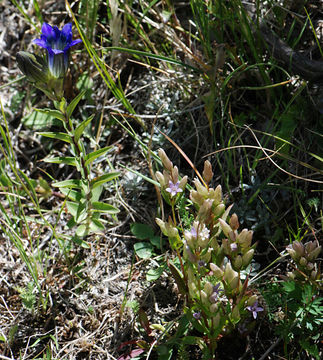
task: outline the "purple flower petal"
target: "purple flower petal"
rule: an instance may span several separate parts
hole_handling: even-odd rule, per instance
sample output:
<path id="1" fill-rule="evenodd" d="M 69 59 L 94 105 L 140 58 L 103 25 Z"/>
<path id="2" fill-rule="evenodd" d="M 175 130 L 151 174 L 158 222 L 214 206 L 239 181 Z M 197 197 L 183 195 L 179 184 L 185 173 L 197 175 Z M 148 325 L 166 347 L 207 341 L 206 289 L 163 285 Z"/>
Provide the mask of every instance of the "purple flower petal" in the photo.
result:
<path id="1" fill-rule="evenodd" d="M 201 318 L 201 314 L 198 310 L 197 312 L 193 313 L 193 317 L 197 320 L 199 320 Z"/>
<path id="2" fill-rule="evenodd" d="M 251 306 L 249 306 L 248 305 L 247 310 L 251 311 L 255 320 L 257 317 L 257 313 L 262 311 L 265 310 L 261 307 L 258 307 L 258 301 L 254 301 L 256 302 Z"/>
<path id="3" fill-rule="evenodd" d="M 48 24 L 47 23 L 43 23 L 42 28 L 42 36 L 46 37 L 53 36 L 54 36 L 54 32 L 52 27 Z"/>
<path id="4" fill-rule="evenodd" d="M 61 32 L 65 37 L 68 42 L 70 42 L 72 38 L 72 24 L 70 23 L 66 23 L 68 24 L 65 24 Z"/>
<path id="5" fill-rule="evenodd" d="M 178 192 L 179 193 L 183 191 L 180 187 L 179 189 L 179 181 L 176 181 L 178 182 L 174 184 L 170 179 L 169 182 L 169 186 L 170 187 L 166 188 L 166 191 L 170 193 L 172 197 L 176 196 Z"/>

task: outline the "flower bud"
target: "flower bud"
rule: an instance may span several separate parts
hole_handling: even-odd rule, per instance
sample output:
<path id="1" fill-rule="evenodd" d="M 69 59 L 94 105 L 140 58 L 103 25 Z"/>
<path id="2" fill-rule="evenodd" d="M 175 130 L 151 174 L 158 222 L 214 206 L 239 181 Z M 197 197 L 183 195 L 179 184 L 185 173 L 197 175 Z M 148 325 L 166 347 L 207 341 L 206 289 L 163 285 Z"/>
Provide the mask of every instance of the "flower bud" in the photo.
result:
<path id="1" fill-rule="evenodd" d="M 205 221 L 210 217 L 212 208 L 213 200 L 209 199 L 205 199 L 203 203 L 199 210 L 198 215 L 199 220 L 201 221 Z"/>
<path id="2" fill-rule="evenodd" d="M 254 251 L 254 249 L 251 249 L 243 255 L 242 260 L 242 265 L 245 267 L 247 267 L 250 263 L 253 257 Z"/>
<path id="3" fill-rule="evenodd" d="M 166 229 L 165 222 L 158 218 L 155 218 L 155 220 L 157 224 L 160 228 L 162 232 L 165 236 L 168 236 L 167 230 Z"/>
<path id="4" fill-rule="evenodd" d="M 63 98 L 64 90 L 63 86 L 64 84 L 64 75 L 56 77 L 52 75 L 47 64 L 44 59 L 40 57 L 27 52 L 22 51 L 17 54 L 16 58 L 19 69 L 24 73 L 29 81 L 36 87 L 42 91 L 51 99 L 55 101 L 59 101 Z"/>
<path id="5" fill-rule="evenodd" d="M 237 237 L 237 243 L 240 244 L 241 248 L 241 249 L 243 253 L 249 249 L 251 245 L 253 233 L 253 231 L 245 229 L 243 229 Z"/>
<path id="6" fill-rule="evenodd" d="M 189 281 L 188 284 L 189 294 L 191 298 L 197 297 L 196 296 L 197 290 L 197 288 L 194 282 Z"/>
<path id="7" fill-rule="evenodd" d="M 242 258 L 239 254 L 233 261 L 233 265 L 235 269 L 239 271 L 241 269 L 242 263 Z"/>
<path id="8" fill-rule="evenodd" d="M 204 292 L 206 291 L 201 290 L 200 294 L 202 303 L 205 305 L 208 305 L 209 301 L 208 303 L 208 297 L 206 293 Z"/>
<path id="9" fill-rule="evenodd" d="M 166 236 L 171 237 L 177 237 L 178 235 L 178 230 L 171 222 L 167 222 L 166 224 L 165 222 L 165 227 L 168 235 Z"/>
<path id="10" fill-rule="evenodd" d="M 230 226 L 233 231 L 238 229 L 239 227 L 239 225 L 238 216 L 234 213 L 231 217 L 229 222 Z"/>
<path id="11" fill-rule="evenodd" d="M 35 83 L 47 83 L 47 77 L 46 72 L 47 74 L 46 64 L 43 58 L 28 52 L 21 51 L 17 53 L 16 58 L 18 66 L 21 71 L 27 78 L 30 82 Z"/>
<path id="12" fill-rule="evenodd" d="M 174 166 L 171 171 L 171 178 L 173 183 L 177 183 L 178 181 L 179 174 L 177 166 Z"/>
<path id="13" fill-rule="evenodd" d="M 299 261 L 300 265 L 305 267 L 307 264 L 307 260 L 303 257 L 301 257 Z"/>
<path id="14" fill-rule="evenodd" d="M 217 315 L 211 319 L 213 319 L 213 328 L 216 329 L 220 324 L 221 317 L 219 312 L 218 314 L 217 312 Z"/>
<path id="15" fill-rule="evenodd" d="M 197 262 L 197 258 L 195 254 L 193 254 L 191 250 L 189 245 L 187 245 L 187 242 L 185 246 L 184 244 L 184 248 L 183 252 L 184 250 L 183 256 L 184 254 L 184 258 L 188 258 L 190 262 L 195 263 Z"/>
<path id="16" fill-rule="evenodd" d="M 296 277 L 294 272 L 287 272 L 287 275 L 290 280 L 295 280 L 295 276 Z"/>
<path id="17" fill-rule="evenodd" d="M 204 292 L 208 295 L 206 296 L 210 296 L 212 294 L 213 290 L 213 285 L 208 281 L 207 281 L 204 286 Z"/>
<path id="18" fill-rule="evenodd" d="M 213 212 L 214 216 L 219 217 L 224 213 L 225 209 L 225 205 L 224 204 L 220 204 L 216 206 Z"/>
<path id="19" fill-rule="evenodd" d="M 211 259 L 213 249 L 209 247 L 207 251 L 207 252 L 200 256 L 200 259 L 207 263 L 209 263 L 209 262 Z"/>
<path id="20" fill-rule="evenodd" d="M 316 247 L 317 246 L 315 242 L 316 241 L 310 241 L 305 244 L 305 249 L 308 254 L 312 252 Z M 294 246 L 294 243 L 293 244 Z"/>
<path id="21" fill-rule="evenodd" d="M 213 177 L 212 166 L 211 164 L 207 159 L 204 164 L 204 169 L 202 174 L 203 176 L 203 178 L 208 185 L 211 181 Z"/>
<path id="22" fill-rule="evenodd" d="M 221 217 L 222 221 L 223 219 L 225 222 L 228 217 L 229 213 L 231 210 L 233 206 L 233 204 L 231 204 L 231 205 L 226 208 L 228 209 L 226 209 Z"/>
<path id="23" fill-rule="evenodd" d="M 215 276 L 219 279 L 221 279 L 223 277 L 224 273 L 222 269 L 215 264 L 214 263 L 210 263 L 210 267 Z"/>
<path id="24" fill-rule="evenodd" d="M 165 178 L 164 177 L 162 173 L 158 171 L 155 174 L 157 180 L 161 186 L 162 188 L 166 186 Z"/>
<path id="25" fill-rule="evenodd" d="M 307 257 L 307 258 L 309 261 L 313 261 L 317 258 L 321 251 L 321 246 L 316 247 L 314 250 L 311 251 Z"/>
<path id="26" fill-rule="evenodd" d="M 197 192 L 198 191 L 192 190 L 190 192 L 190 198 L 192 202 L 200 206 L 202 205 L 204 201 L 204 197 Z"/>
<path id="27" fill-rule="evenodd" d="M 208 195 L 208 190 L 205 186 L 204 187 L 201 183 L 198 178 L 195 178 L 194 182 L 197 192 L 204 197 L 207 197 Z"/>
<path id="28" fill-rule="evenodd" d="M 230 255 L 231 253 L 231 249 L 229 244 L 229 240 L 227 238 L 223 238 L 222 241 L 222 247 L 225 254 L 226 255 Z"/>
<path id="29" fill-rule="evenodd" d="M 237 253 L 238 249 L 238 245 L 234 242 L 230 244 L 230 249 L 232 253 Z"/>
<path id="30" fill-rule="evenodd" d="M 220 204 L 222 200 L 222 189 L 221 185 L 218 185 L 215 190 L 213 199 L 214 199 L 215 204 Z"/>
<path id="31" fill-rule="evenodd" d="M 240 315 L 239 308 L 240 307 L 236 306 L 233 308 L 232 315 L 231 315 L 233 320 L 236 322 L 238 322 L 240 319 Z"/>
<path id="32" fill-rule="evenodd" d="M 235 271 L 232 268 L 230 263 L 228 262 L 226 265 L 226 267 L 224 273 L 224 280 L 230 289 L 232 290 L 236 289 L 239 284 L 239 274 Z"/>
<path id="33" fill-rule="evenodd" d="M 223 232 L 226 237 L 229 237 L 229 235 L 232 230 L 230 226 L 221 218 L 218 219 L 218 220 L 222 229 Z"/>
<path id="34" fill-rule="evenodd" d="M 189 247 L 193 249 L 196 249 L 196 245 L 197 245 L 195 242 L 195 238 L 193 237 L 191 232 L 187 230 L 185 231 L 184 232 L 184 237 Z"/>
<path id="35" fill-rule="evenodd" d="M 170 172 L 171 172 L 173 168 L 173 164 L 169 159 L 166 154 L 164 150 L 160 148 L 158 151 L 158 154 L 160 158 L 165 169 L 166 169 Z"/>
<path id="36" fill-rule="evenodd" d="M 257 295 L 252 295 L 252 297 L 251 295 L 247 301 L 247 306 L 253 306 L 254 304 L 257 300 Z"/>
<path id="37" fill-rule="evenodd" d="M 214 313 L 218 311 L 218 305 L 217 303 L 213 303 L 211 304 L 209 309 L 211 313 Z"/>
<path id="38" fill-rule="evenodd" d="M 313 270 L 311 273 L 311 278 L 312 280 L 316 280 L 317 276 L 317 270 Z"/>
<path id="39" fill-rule="evenodd" d="M 183 190 L 183 192 L 186 186 L 188 177 L 186 176 L 184 176 L 179 183 L 179 188 Z"/>
<path id="40" fill-rule="evenodd" d="M 308 271 L 309 271 L 313 270 L 314 266 L 314 264 L 310 262 L 306 265 L 308 266 L 306 267 Z"/>
<path id="41" fill-rule="evenodd" d="M 288 246 L 287 247 L 286 249 L 289 254 L 294 261 L 295 261 L 299 258 L 296 252 L 292 247 Z"/>
<path id="42" fill-rule="evenodd" d="M 292 244 L 293 251 L 294 249 L 296 253 L 296 257 L 299 258 L 302 256 L 303 256 L 304 252 L 304 246 L 301 242 L 297 241 L 294 241 Z"/>

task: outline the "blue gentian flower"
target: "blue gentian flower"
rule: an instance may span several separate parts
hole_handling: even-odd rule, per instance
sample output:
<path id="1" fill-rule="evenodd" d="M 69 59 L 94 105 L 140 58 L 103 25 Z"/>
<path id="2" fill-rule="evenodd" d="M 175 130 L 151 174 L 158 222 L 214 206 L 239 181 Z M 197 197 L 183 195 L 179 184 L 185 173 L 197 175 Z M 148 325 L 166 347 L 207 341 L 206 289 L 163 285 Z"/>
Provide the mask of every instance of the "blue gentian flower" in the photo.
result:
<path id="1" fill-rule="evenodd" d="M 57 26 L 53 27 L 46 23 L 43 23 L 42 27 L 42 31 L 41 38 L 34 40 L 34 43 L 39 46 L 46 49 L 48 54 L 48 67 L 50 72 L 53 77 L 58 78 L 63 77 L 66 73 L 68 68 L 69 54 L 69 49 L 73 46 L 81 42 L 82 39 L 72 40 L 72 24 L 70 23 L 64 25 L 63 29 L 59 30 Z"/>

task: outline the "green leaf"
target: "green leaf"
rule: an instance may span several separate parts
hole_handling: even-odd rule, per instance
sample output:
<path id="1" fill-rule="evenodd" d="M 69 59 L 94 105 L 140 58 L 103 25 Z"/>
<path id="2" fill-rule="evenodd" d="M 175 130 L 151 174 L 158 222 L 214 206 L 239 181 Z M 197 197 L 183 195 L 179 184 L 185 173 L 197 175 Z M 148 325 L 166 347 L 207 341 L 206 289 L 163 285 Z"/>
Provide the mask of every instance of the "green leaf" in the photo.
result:
<path id="1" fill-rule="evenodd" d="M 80 223 L 87 218 L 86 205 L 86 203 L 84 202 L 80 202 L 76 203 L 76 202 L 67 201 L 66 204 L 68 211 L 74 218 L 76 223 Z"/>
<path id="2" fill-rule="evenodd" d="M 44 129 L 49 128 L 54 125 L 59 126 L 61 126 L 61 120 L 58 120 L 52 116 L 46 113 L 44 113 L 37 111 L 33 111 L 33 112 L 23 117 L 22 122 L 24 126 L 30 129 L 36 130 L 40 130 Z"/>
<path id="3" fill-rule="evenodd" d="M 113 146 L 109 146 L 95 151 L 91 153 L 86 155 L 85 158 L 85 166 L 89 165 L 92 162 L 97 158 L 101 156 L 111 149 L 112 147 Z"/>
<path id="4" fill-rule="evenodd" d="M 156 247 L 157 249 L 161 249 L 161 242 L 163 242 L 163 241 L 160 236 L 155 235 L 149 238 L 149 239 L 152 245 Z"/>
<path id="5" fill-rule="evenodd" d="M 164 267 L 162 266 L 159 267 L 154 269 L 147 270 L 149 271 L 146 273 L 146 277 L 147 281 L 154 281 L 158 279 L 162 274 L 164 270 Z"/>
<path id="6" fill-rule="evenodd" d="M 27 175 L 22 171 L 19 168 L 19 172 L 20 174 L 24 179 L 28 186 L 28 187 L 32 194 L 35 202 L 38 204 L 38 198 L 37 194 L 35 190 L 35 184 L 33 179 L 29 179 Z"/>
<path id="7" fill-rule="evenodd" d="M 61 193 L 68 197 L 69 199 L 73 201 L 78 202 L 82 199 L 85 198 L 84 194 L 81 193 L 81 192 L 74 190 L 70 190 L 72 189 L 65 187 L 67 188 L 60 188 Z"/>
<path id="8" fill-rule="evenodd" d="M 91 219 L 90 227 L 91 231 L 95 232 L 99 231 L 103 231 L 105 230 L 105 226 L 104 225 L 100 220 L 96 219 L 91 218 L 93 219 Z"/>
<path id="9" fill-rule="evenodd" d="M 51 117 L 55 118 L 63 122 L 66 120 L 64 116 L 61 112 L 57 110 L 47 109 L 36 109 L 34 110 L 45 115 L 47 115 Z"/>
<path id="10" fill-rule="evenodd" d="M 95 211 L 103 212 L 106 213 L 115 214 L 119 213 L 119 209 L 118 209 L 113 206 L 112 205 L 101 202 L 93 202 L 92 205 L 92 209 Z"/>
<path id="11" fill-rule="evenodd" d="M 80 138 L 83 133 L 85 128 L 87 127 L 94 117 L 95 116 L 94 114 L 92 115 L 81 123 L 75 130 L 74 135 L 75 141 L 78 142 Z"/>
<path id="12" fill-rule="evenodd" d="M 75 158 L 75 157 L 48 157 L 42 160 L 45 162 L 50 163 L 65 164 L 78 167 L 78 164 Z"/>
<path id="13" fill-rule="evenodd" d="M 56 139 L 67 142 L 67 143 L 71 143 L 73 142 L 71 136 L 65 133 L 57 132 L 39 132 L 38 134 L 46 137 Z"/>
<path id="14" fill-rule="evenodd" d="M 76 235 L 72 237 L 72 241 L 74 242 L 78 245 L 82 247 L 87 249 L 90 248 L 89 244 L 78 236 Z"/>
<path id="15" fill-rule="evenodd" d="M 154 234 L 153 230 L 149 225 L 137 223 L 133 223 L 130 227 L 132 233 L 137 239 L 142 240 L 148 239 L 154 236 Z"/>
<path id="16" fill-rule="evenodd" d="M 145 259 L 151 258 L 153 255 L 153 247 L 150 243 L 146 242 L 141 242 L 134 244 L 134 249 L 138 257 Z"/>
<path id="17" fill-rule="evenodd" d="M 6 149 L 9 155 L 11 152 L 10 153 L 10 148 L 6 134 L 2 126 L 0 124 L 0 131 L 1 139 L 3 139 L 5 146 Z"/>
<path id="18" fill-rule="evenodd" d="M 72 179 L 68 180 L 66 180 L 58 182 L 52 184 L 52 186 L 62 188 L 75 188 L 82 189 L 82 180 Z"/>
<path id="19" fill-rule="evenodd" d="M 100 185 L 101 185 L 114 179 L 118 177 L 121 174 L 118 172 L 110 172 L 110 173 L 100 176 L 92 180 L 91 183 L 93 189 Z"/>
<path id="20" fill-rule="evenodd" d="M 66 114 L 67 112 L 68 117 L 72 117 L 71 116 L 75 108 L 83 96 L 85 94 L 86 90 L 83 90 L 75 97 L 67 107 L 66 110 Z"/>
<path id="21" fill-rule="evenodd" d="M 285 292 L 291 292 L 295 291 L 295 282 L 293 281 L 287 281 L 289 282 L 284 282 L 283 285 Z"/>
<path id="22" fill-rule="evenodd" d="M 178 268 L 169 260 L 168 259 L 167 263 L 170 270 L 178 287 L 178 290 L 184 295 L 188 294 L 187 293 L 187 291 L 185 283 L 183 279 L 183 276 Z"/>

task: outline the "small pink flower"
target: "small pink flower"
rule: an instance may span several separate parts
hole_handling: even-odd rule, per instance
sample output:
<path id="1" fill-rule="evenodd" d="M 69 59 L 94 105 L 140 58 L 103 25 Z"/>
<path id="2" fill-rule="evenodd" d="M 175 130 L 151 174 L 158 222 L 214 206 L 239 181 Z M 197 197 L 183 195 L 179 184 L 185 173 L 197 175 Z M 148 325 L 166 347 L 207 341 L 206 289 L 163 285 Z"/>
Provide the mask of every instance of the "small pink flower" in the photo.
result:
<path id="1" fill-rule="evenodd" d="M 165 190 L 171 194 L 171 197 L 173 197 L 177 195 L 177 193 L 179 193 L 183 191 L 179 186 L 180 182 L 178 180 L 176 184 L 174 184 L 170 179 L 169 182 L 169 187 Z"/>

